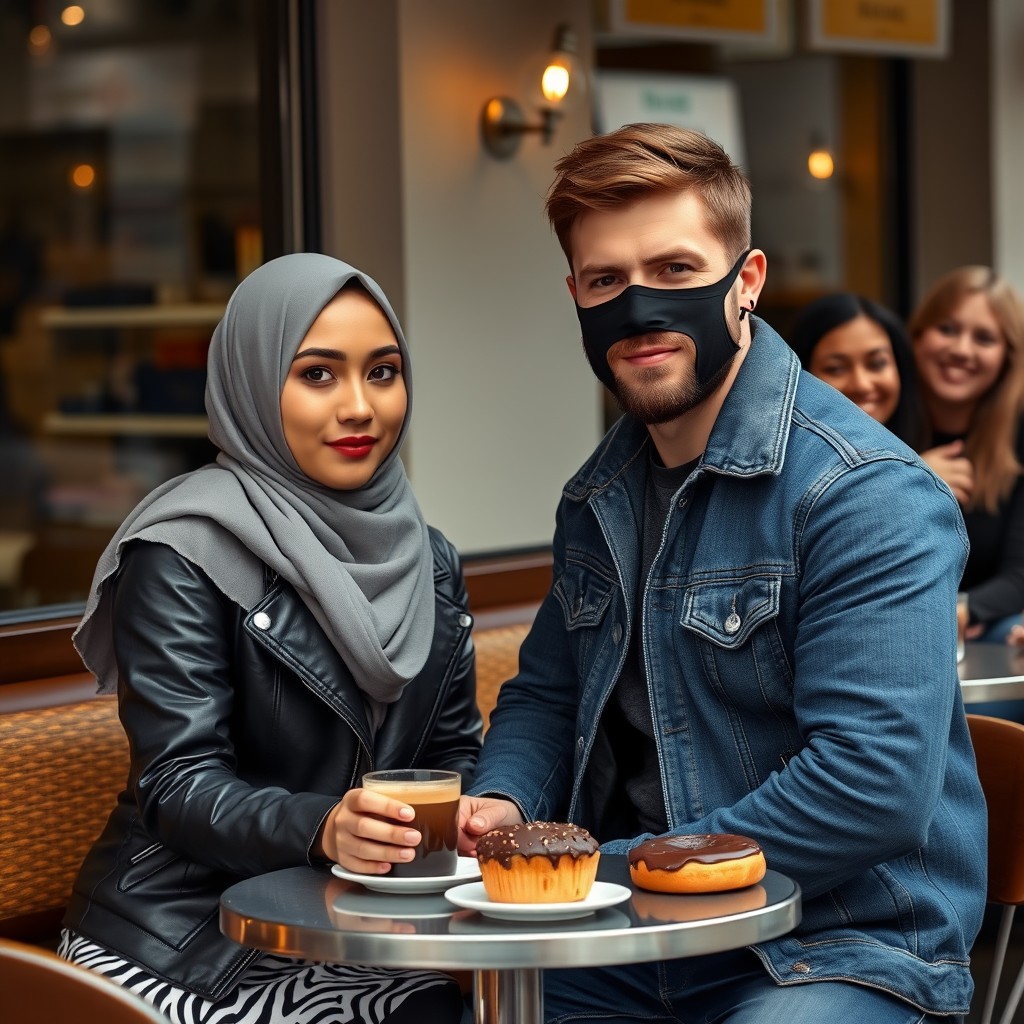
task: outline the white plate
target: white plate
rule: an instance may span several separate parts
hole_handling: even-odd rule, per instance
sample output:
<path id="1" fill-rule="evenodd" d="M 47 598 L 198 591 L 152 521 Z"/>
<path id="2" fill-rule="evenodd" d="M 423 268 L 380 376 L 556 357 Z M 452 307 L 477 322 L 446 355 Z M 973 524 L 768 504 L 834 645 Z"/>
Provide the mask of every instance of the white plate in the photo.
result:
<path id="1" fill-rule="evenodd" d="M 613 906 L 630 898 L 632 890 L 622 885 L 597 881 L 586 899 L 574 902 L 548 903 L 501 903 L 490 901 L 482 882 L 459 885 L 446 891 L 444 897 L 457 906 L 478 911 L 486 916 L 501 920 L 565 920 L 587 916 L 601 909 Z"/>
<path id="2" fill-rule="evenodd" d="M 373 875 L 349 872 L 335 863 L 331 869 L 333 874 L 345 880 L 356 882 L 375 892 L 392 893 L 416 893 L 443 892 L 458 883 L 471 881 L 480 877 L 479 865 L 476 857 L 458 857 L 456 871 L 453 875 L 393 878 L 389 875 Z"/>

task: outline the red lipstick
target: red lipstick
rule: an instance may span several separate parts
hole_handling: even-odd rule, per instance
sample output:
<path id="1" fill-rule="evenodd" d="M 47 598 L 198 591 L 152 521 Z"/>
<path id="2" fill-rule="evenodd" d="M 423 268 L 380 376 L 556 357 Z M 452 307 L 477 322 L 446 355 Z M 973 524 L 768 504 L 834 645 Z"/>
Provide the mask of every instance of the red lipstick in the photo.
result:
<path id="1" fill-rule="evenodd" d="M 369 455 L 377 441 L 373 436 L 361 435 L 341 438 L 327 443 L 336 451 L 350 459 L 361 459 Z"/>

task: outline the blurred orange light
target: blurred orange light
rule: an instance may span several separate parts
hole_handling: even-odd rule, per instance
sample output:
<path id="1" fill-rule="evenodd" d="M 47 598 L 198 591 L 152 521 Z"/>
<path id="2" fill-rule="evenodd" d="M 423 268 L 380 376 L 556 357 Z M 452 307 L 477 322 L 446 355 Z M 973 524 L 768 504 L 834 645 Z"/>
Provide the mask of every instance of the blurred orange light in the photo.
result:
<path id="1" fill-rule="evenodd" d="M 70 5 L 61 11 L 61 21 L 67 26 L 72 27 L 81 24 L 84 19 L 85 15 L 84 9 L 78 5 Z"/>
<path id="2" fill-rule="evenodd" d="M 570 80 L 570 73 L 568 68 L 558 63 L 551 63 L 545 69 L 542 76 L 542 91 L 545 99 L 551 102 L 557 102 L 562 100 L 568 91 Z"/>
<path id="3" fill-rule="evenodd" d="M 29 52 L 35 55 L 40 55 L 46 52 L 50 47 L 52 40 L 52 36 L 49 28 L 45 25 L 36 25 L 30 31 L 28 38 L 28 46 Z"/>
<path id="4" fill-rule="evenodd" d="M 821 149 L 816 149 L 809 154 L 807 162 L 809 173 L 815 178 L 821 180 L 830 178 L 834 172 L 834 162 L 832 156 L 827 150 Z"/>
<path id="5" fill-rule="evenodd" d="M 77 188 L 85 190 L 92 186 L 96 178 L 95 170 L 92 165 L 84 163 L 74 167 L 71 174 L 71 180 L 73 185 Z"/>

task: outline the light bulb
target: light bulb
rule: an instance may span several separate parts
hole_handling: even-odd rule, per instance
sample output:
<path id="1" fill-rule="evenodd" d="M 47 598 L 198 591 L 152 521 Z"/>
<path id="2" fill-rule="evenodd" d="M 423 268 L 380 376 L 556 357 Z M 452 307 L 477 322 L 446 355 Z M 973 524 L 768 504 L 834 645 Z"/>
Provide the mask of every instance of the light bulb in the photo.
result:
<path id="1" fill-rule="evenodd" d="M 550 103 L 557 104 L 563 99 L 569 90 L 571 79 L 570 67 L 554 59 L 545 69 L 542 75 L 541 88 L 544 98 Z"/>
<path id="2" fill-rule="evenodd" d="M 834 172 L 834 159 L 826 149 L 817 148 L 810 153 L 807 159 L 808 170 L 812 177 L 821 180 L 830 178 Z"/>

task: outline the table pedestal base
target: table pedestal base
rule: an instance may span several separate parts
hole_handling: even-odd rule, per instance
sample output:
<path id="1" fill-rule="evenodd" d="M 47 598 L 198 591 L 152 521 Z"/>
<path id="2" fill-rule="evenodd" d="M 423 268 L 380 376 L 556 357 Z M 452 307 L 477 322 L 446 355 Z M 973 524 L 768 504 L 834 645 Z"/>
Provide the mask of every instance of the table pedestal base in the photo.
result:
<path id="1" fill-rule="evenodd" d="M 474 998 L 474 1017 L 476 1024 L 543 1024 L 541 977 L 543 972 L 538 969 L 518 969 L 514 970 L 477 970 L 473 972 Z"/>

